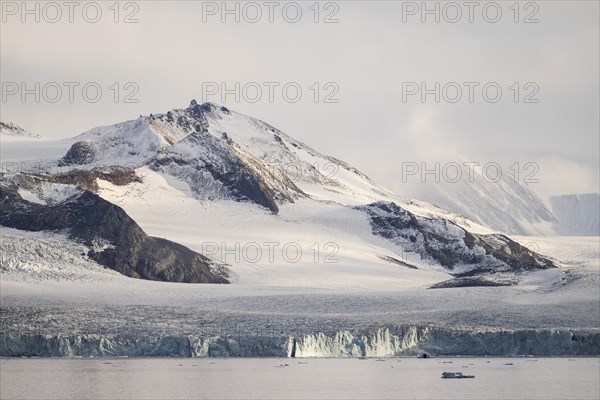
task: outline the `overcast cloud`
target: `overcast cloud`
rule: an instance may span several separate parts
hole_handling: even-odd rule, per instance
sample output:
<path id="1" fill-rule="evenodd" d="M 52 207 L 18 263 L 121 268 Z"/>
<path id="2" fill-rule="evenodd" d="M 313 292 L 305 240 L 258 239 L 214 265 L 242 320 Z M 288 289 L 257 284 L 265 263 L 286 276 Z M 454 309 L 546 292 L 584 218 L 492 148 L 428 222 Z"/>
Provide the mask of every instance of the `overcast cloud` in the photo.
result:
<path id="1" fill-rule="evenodd" d="M 103 14 L 98 24 L 86 22 L 78 8 L 70 24 L 64 6 L 62 19 L 54 24 L 28 16 L 23 24 L 19 10 L 12 16 L 14 2 L 2 1 L 1 78 L 5 90 L 7 83 L 64 82 L 97 82 L 105 90 L 97 103 L 86 102 L 76 88 L 74 102 L 70 104 L 65 93 L 55 104 L 29 95 L 23 103 L 18 93 L 2 98 L 0 119 L 53 139 L 73 136 L 98 125 L 111 124 L 149 114 L 187 106 L 192 98 L 220 103 L 219 95 L 203 99 L 203 82 L 226 82 L 231 89 L 235 82 L 280 82 L 272 104 L 266 90 L 256 103 L 227 96 L 225 106 L 266 121 L 324 153 L 340 158 L 359 168 L 379 182 L 402 193 L 416 193 L 419 189 L 400 182 L 401 162 L 470 161 L 497 162 L 507 167 L 515 162 L 537 162 L 540 168 L 535 190 L 544 195 L 597 192 L 599 177 L 599 3 L 595 1 L 553 1 L 521 2 L 518 24 L 510 2 L 498 2 L 503 13 L 499 23 L 486 22 L 482 15 L 483 1 L 475 10 L 472 24 L 461 1 L 462 18 L 457 23 L 435 22 L 432 15 L 422 24 L 419 15 L 404 15 L 408 2 L 340 1 L 320 4 L 319 23 L 314 22 L 313 2 L 300 2 L 303 15 L 298 23 L 285 22 L 281 9 L 290 2 L 280 2 L 271 24 L 261 0 L 262 19 L 256 23 L 228 21 L 222 24 L 220 15 L 203 15 L 207 2 L 137 1 L 134 8 L 121 3 L 119 21 L 135 10 L 138 23 L 114 23 L 111 2 L 100 2 Z M 418 94 L 403 100 L 403 82 L 426 82 L 431 89 L 435 82 L 478 82 L 473 103 L 469 102 L 466 86 L 459 102 L 435 101 L 431 94 L 423 104 Z M 285 100 L 280 89 L 286 82 L 298 82 L 304 94 L 296 104 Z M 494 81 L 503 89 L 502 98 L 494 104 L 481 97 L 481 86 Z M 127 81 L 138 85 L 137 103 L 123 103 Z M 336 103 L 322 102 L 335 86 L 324 87 L 329 81 L 337 84 Z M 109 87 L 116 81 L 120 86 L 119 101 L 115 104 Z M 524 103 L 525 96 L 538 87 L 537 103 Z M 318 81 L 320 100 L 315 104 L 310 86 Z M 322 23 L 325 16 L 335 11 L 336 23 Z M 523 19 L 533 11 L 538 23 L 523 23 Z M 519 102 L 514 102 L 513 82 L 519 82 Z"/>

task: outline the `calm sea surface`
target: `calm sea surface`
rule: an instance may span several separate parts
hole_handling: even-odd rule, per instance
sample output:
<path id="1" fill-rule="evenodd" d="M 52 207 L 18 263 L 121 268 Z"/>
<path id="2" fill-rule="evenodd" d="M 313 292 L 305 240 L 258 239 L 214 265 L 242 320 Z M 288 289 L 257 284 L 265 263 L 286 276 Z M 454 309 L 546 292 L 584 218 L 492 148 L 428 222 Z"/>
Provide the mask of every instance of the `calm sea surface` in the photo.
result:
<path id="1" fill-rule="evenodd" d="M 600 399 L 600 359 L 596 358 L 490 358 L 404 359 L 377 360 L 339 359 L 0 359 L 0 398 L 5 399 L 268 399 L 371 399 L 576 399 Z M 477 376 L 473 379 L 440 379 L 443 371 L 457 371 Z"/>

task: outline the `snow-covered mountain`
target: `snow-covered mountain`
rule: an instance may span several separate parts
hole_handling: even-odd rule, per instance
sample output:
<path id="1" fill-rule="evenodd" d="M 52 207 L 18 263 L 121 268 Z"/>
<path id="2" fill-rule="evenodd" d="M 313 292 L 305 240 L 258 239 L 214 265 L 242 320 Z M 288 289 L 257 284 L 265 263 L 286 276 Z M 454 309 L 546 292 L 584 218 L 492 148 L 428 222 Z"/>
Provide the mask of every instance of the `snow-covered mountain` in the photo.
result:
<path id="1" fill-rule="evenodd" d="M 188 108 L 172 110 L 163 114 L 152 114 L 114 125 L 94 128 L 74 138 L 29 145 L 6 143 L 2 149 L 3 168 L 7 171 L 6 164 L 18 164 L 20 172 L 40 172 L 53 175 L 75 170 L 87 170 L 103 167 L 121 166 L 132 169 L 147 166 L 154 170 L 161 170 L 169 175 L 169 167 L 184 162 L 196 163 L 198 168 L 204 171 L 203 177 L 194 176 L 193 182 L 204 181 L 200 184 L 207 193 L 196 191 L 195 197 L 205 199 L 240 197 L 227 191 L 227 179 L 233 178 L 244 181 L 244 175 L 251 175 L 260 182 L 252 184 L 268 190 L 285 200 L 307 195 L 324 200 L 359 205 L 374 201 L 393 199 L 404 207 L 418 214 L 448 218 L 466 227 L 487 233 L 492 232 L 459 215 L 449 213 L 428 203 L 398 195 L 379 186 L 361 172 L 344 162 L 321 154 L 264 122 L 235 112 L 211 103 L 198 104 L 193 100 Z M 178 167 L 177 175 L 188 168 Z M 214 189 L 215 185 L 226 189 Z M 257 204 L 259 199 L 250 199 Z"/>
<path id="2" fill-rule="evenodd" d="M 555 225 L 555 229 L 559 234 L 567 236 L 600 236 L 600 194 L 596 193 L 589 193 L 591 194 L 567 195 L 551 197 L 550 202 L 552 207 L 552 211 L 557 221 Z"/>
<path id="3" fill-rule="evenodd" d="M 453 163 L 461 168 L 460 179 L 455 180 L 438 179 L 438 183 L 430 179 L 419 185 L 406 186 L 411 194 L 431 202 L 442 208 L 457 214 L 463 215 L 473 221 L 497 231 L 517 235 L 550 235 L 555 234 L 553 228 L 556 218 L 545 203 L 528 184 L 520 181 L 519 177 L 515 178 L 510 171 L 498 169 L 492 169 L 491 178 L 484 172 L 481 165 L 477 165 L 470 167 L 468 163 Z"/>
<path id="4" fill-rule="evenodd" d="M 43 178 L 20 174 L 0 181 L 0 226 L 32 232 L 48 231 L 65 233 L 70 242 L 80 243 L 85 250 L 82 256 L 128 276 L 153 280 L 206 283 L 210 282 L 227 283 L 227 269 L 211 262 L 205 257 L 185 247 L 166 240 L 147 236 L 143 231 L 123 210 L 89 191 L 81 189 L 73 185 L 52 183 Z"/>
<path id="5" fill-rule="evenodd" d="M 82 241 L 91 249 L 97 237 L 104 244 L 100 250 L 89 252 L 95 261 L 130 276 L 189 282 L 221 282 L 231 275 L 238 283 L 270 282 L 282 285 L 296 285 L 300 282 L 348 279 L 353 282 L 398 277 L 404 285 L 435 285 L 443 287 L 517 284 L 523 272 L 555 268 L 557 262 L 537 254 L 505 236 L 493 234 L 490 229 L 430 204 L 401 196 L 379 186 L 362 173 L 344 162 L 322 154 L 263 122 L 211 103 L 199 104 L 193 100 L 187 108 L 147 116 L 110 126 L 95 128 L 71 139 L 28 146 L 3 146 L 3 155 L 20 167 L 18 172 L 5 167 L 4 202 L 0 225 L 31 231 L 66 229 L 72 240 Z M 59 192 L 76 185 L 81 194 L 38 205 L 43 196 L 30 193 L 45 193 L 49 184 Z M 129 220 L 130 231 L 120 232 L 116 220 Z M 328 268 L 329 278 L 323 279 L 322 261 L 337 265 Z M 134 230 L 141 239 L 133 244 L 127 241 Z M 165 265 L 158 260 L 162 257 L 170 259 Z M 79 222 L 81 218 L 86 220 L 83 231 Z M 146 234 L 167 239 L 146 238 Z M 32 154 L 47 156 L 36 159 Z M 49 216 L 59 214 L 58 220 Z M 280 247 L 273 253 L 274 244 Z"/>
<path id="6" fill-rule="evenodd" d="M 3 141 L 11 141 L 34 140 L 43 140 L 44 138 L 39 135 L 32 133 L 27 131 L 15 124 L 8 122 L 9 123 L 0 122 L 0 136 Z"/>

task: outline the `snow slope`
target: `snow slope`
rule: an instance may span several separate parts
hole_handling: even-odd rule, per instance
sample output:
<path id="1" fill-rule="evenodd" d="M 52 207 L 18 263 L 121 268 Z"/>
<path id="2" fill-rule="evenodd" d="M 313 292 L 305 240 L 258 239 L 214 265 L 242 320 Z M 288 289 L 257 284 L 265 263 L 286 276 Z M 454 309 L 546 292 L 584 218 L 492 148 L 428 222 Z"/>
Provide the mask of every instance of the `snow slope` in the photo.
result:
<path id="1" fill-rule="evenodd" d="M 7 123 L 0 122 L 0 137 L 3 142 L 16 141 L 42 140 L 46 140 L 41 136 L 27 131 L 15 124 L 9 122 Z"/>
<path id="2" fill-rule="evenodd" d="M 207 126 L 206 131 L 216 138 L 220 138 L 224 135 L 243 150 L 261 160 L 272 170 L 281 171 L 289 177 L 297 187 L 316 200 L 335 202 L 348 205 L 359 205 L 379 201 L 393 201 L 402 207 L 418 215 L 439 217 L 451 220 L 467 228 L 486 234 L 492 231 L 458 215 L 450 213 L 428 203 L 398 195 L 378 185 L 357 169 L 340 160 L 322 154 L 264 122 L 211 103 L 206 103 L 200 106 Z"/>
<path id="3" fill-rule="evenodd" d="M 38 283 L 48 281 L 52 281 L 108 283 L 122 276 L 118 273 L 100 265 L 86 256 L 89 248 L 71 241 L 66 234 L 46 231 L 38 232 L 32 232 L 2 227 L 0 231 L 0 269 L 2 280 L 6 281 Z"/>
<path id="4" fill-rule="evenodd" d="M 590 194 L 556 196 L 550 198 L 553 213 L 557 220 L 555 225 L 555 229 L 559 234 L 569 236 L 600 236 L 600 195 L 595 192 Z"/>
<path id="5" fill-rule="evenodd" d="M 271 285 L 278 286 L 326 288 L 359 288 L 400 286 L 407 287 L 418 287 L 449 278 L 447 274 L 433 271 L 428 265 L 416 271 L 382 260 L 378 255 L 396 256 L 397 247 L 373 236 L 365 214 L 339 204 L 303 199 L 281 205 L 276 216 L 264 209 L 225 199 L 209 201 L 195 198 L 186 183 L 171 176 L 158 173 L 148 168 L 142 168 L 137 171 L 143 181 L 124 186 L 117 186 L 105 181 L 100 181 L 100 196 L 122 207 L 151 235 L 167 238 L 208 256 L 231 265 L 231 269 L 239 276 L 238 285 L 259 285 L 267 282 Z M 421 259 L 413 254 L 416 263 Z"/>
<path id="6" fill-rule="evenodd" d="M 440 172 L 437 183 L 433 175 L 423 177 L 418 175 L 412 178 L 421 180 L 421 184 L 405 186 L 411 195 L 427 200 L 446 210 L 466 217 L 473 221 L 497 231 L 509 234 L 524 235 L 550 235 L 557 234 L 552 225 L 556 222 L 553 214 L 545 203 L 535 192 L 533 187 L 521 181 L 524 177 L 513 177 L 512 171 L 499 168 L 489 168 L 486 173 L 481 165 L 473 166 L 471 170 L 466 162 L 461 164 L 453 164 L 461 167 L 460 175 L 454 175 L 454 169 L 447 173 L 446 179 Z"/>

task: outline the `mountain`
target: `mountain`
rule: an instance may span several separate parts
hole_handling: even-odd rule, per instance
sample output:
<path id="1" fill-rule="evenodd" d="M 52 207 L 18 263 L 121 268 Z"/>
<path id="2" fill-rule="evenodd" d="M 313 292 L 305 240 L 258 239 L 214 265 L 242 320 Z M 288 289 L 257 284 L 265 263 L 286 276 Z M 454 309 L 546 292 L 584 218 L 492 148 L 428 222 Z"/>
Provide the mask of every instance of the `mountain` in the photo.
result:
<path id="1" fill-rule="evenodd" d="M 3 153 L 20 168 L 16 171 L 5 168 L 3 195 L 6 199 L 0 225 L 27 231 L 69 230 L 71 240 L 82 241 L 91 249 L 97 237 L 105 244 L 100 251 L 90 251 L 91 259 L 132 277 L 182 282 L 225 282 L 232 276 L 239 284 L 306 285 L 330 285 L 341 279 L 351 285 L 394 279 L 406 286 L 439 287 L 516 285 L 529 272 L 556 268 L 558 262 L 531 251 L 512 240 L 466 218 L 421 201 L 401 196 L 381 187 L 349 164 L 322 154 L 268 124 L 215 104 L 191 102 L 189 106 L 112 125 L 95 128 L 71 139 L 22 147 L 3 144 Z M 33 180 L 38 187 L 50 186 L 66 192 L 75 184 L 81 192 L 52 204 L 38 204 L 25 189 Z"/>
<path id="2" fill-rule="evenodd" d="M 492 168 L 486 173 L 481 166 L 474 166 L 471 170 L 466 163 L 454 163 L 460 168 L 460 179 L 454 180 L 454 176 L 434 182 L 432 176 L 419 185 L 411 185 L 406 188 L 412 196 L 417 196 L 433 203 L 440 207 L 456 214 L 463 215 L 469 219 L 497 231 L 517 235 L 552 235 L 557 233 L 552 229 L 556 219 L 552 212 L 542 199 L 537 195 L 531 186 L 515 178 L 510 171 Z"/>
<path id="3" fill-rule="evenodd" d="M 555 225 L 555 229 L 559 234 L 567 236 L 600 236 L 600 194 L 596 193 L 589 193 L 591 194 L 567 195 L 551 197 L 550 200 L 552 211 L 557 221 Z"/>
<path id="4" fill-rule="evenodd" d="M 182 171 L 202 171 L 203 176 L 187 177 L 195 182 L 199 179 L 204 182 L 194 190 L 196 198 L 227 198 L 242 199 L 244 195 L 227 190 L 229 177 L 240 180 L 259 192 L 266 191 L 288 201 L 307 195 L 324 200 L 361 204 L 390 198 L 419 213 L 447 218 L 471 228 L 489 231 L 456 214 L 449 213 L 428 203 L 400 196 L 381 187 L 347 163 L 321 154 L 264 122 L 243 115 L 211 103 L 199 104 L 193 100 L 188 108 L 172 110 L 163 114 L 153 114 L 113 125 L 94 128 L 73 138 L 25 146 L 6 143 L 2 150 L 3 160 L 15 163 L 21 172 L 40 172 L 54 175 L 76 170 L 116 166 L 132 169 L 144 166 L 171 175 L 169 166 L 188 162 L 199 164 L 191 167 L 178 166 L 175 173 L 181 178 Z M 255 203 L 265 202 L 260 196 L 245 199 Z"/>
<path id="5" fill-rule="evenodd" d="M 503 235 L 495 234 L 483 235 L 471 233 L 447 220 L 421 217 L 412 214 L 392 203 L 377 202 L 356 208 L 367 212 L 374 234 L 401 245 L 406 252 L 418 253 L 422 259 L 434 261 L 447 269 L 451 275 L 461 278 L 480 276 L 502 272 L 520 272 L 540 270 L 556 267 L 551 261 L 540 256 Z M 467 285 L 480 280 L 462 280 L 461 284 Z M 488 281 L 489 286 L 493 283 Z"/>
<path id="6" fill-rule="evenodd" d="M 80 189 L 72 185 L 50 183 L 43 178 L 26 175 L 19 175 L 10 179 L 2 181 L 0 185 L 0 225 L 11 228 L 28 231 L 59 231 L 68 234 L 69 240 L 83 244 L 87 249 L 86 256 L 100 264 L 130 277 L 177 282 L 204 283 L 227 283 L 227 269 L 222 266 L 217 266 L 205 257 L 181 245 L 162 239 L 147 236 L 141 228 L 120 208 L 110 203 L 89 191 Z"/>
<path id="7" fill-rule="evenodd" d="M 28 140 L 44 140 L 41 136 L 27 131 L 20 127 L 15 124 L 9 122 L 7 123 L 0 122 L 0 136 L 3 141 L 7 141 L 11 140 L 15 141 Z"/>

